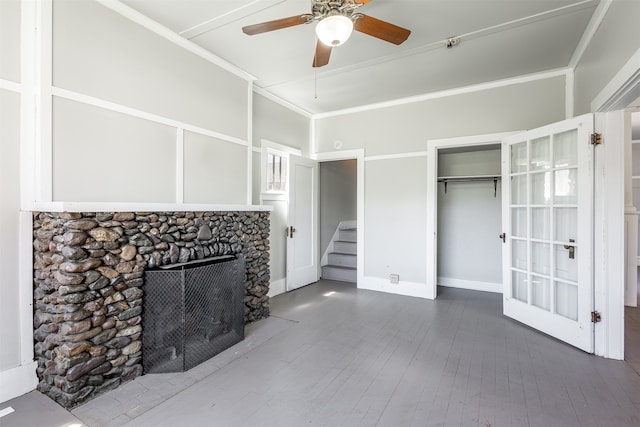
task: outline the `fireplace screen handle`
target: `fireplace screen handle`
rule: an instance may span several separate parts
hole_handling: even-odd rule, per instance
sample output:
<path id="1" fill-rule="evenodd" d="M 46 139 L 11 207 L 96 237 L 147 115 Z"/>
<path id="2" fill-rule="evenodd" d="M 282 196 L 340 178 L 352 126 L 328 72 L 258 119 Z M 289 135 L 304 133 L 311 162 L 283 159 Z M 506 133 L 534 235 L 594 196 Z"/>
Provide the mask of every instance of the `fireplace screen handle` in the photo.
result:
<path id="1" fill-rule="evenodd" d="M 292 226 L 290 226 L 288 230 L 288 236 L 291 238 L 293 238 L 293 236 L 296 231 L 296 229 Z"/>

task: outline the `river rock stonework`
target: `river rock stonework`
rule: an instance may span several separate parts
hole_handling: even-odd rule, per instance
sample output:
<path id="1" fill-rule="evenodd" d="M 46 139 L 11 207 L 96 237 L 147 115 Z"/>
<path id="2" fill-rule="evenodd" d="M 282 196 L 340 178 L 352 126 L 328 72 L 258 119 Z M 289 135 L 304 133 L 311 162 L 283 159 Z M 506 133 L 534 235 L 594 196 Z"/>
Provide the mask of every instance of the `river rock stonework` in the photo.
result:
<path id="1" fill-rule="evenodd" d="M 269 316 L 269 212 L 159 212 L 155 213 L 127 212 L 66 213 L 34 213 L 34 328 L 35 356 L 38 362 L 39 390 L 69 409 L 142 374 L 142 300 L 144 296 L 144 269 L 222 255 L 243 253 L 245 260 L 246 273 L 245 292 L 245 324 Z"/>

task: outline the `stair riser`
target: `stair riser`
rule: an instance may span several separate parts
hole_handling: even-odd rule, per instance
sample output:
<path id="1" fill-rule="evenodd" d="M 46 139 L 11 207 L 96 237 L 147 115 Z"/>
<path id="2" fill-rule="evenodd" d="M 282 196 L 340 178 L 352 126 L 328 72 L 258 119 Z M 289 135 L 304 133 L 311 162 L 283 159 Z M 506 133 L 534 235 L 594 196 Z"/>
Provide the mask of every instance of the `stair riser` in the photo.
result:
<path id="1" fill-rule="evenodd" d="M 357 252 L 357 245 L 356 243 L 335 241 L 334 244 L 334 251 L 337 252 L 349 254 L 356 254 Z"/>
<path id="2" fill-rule="evenodd" d="M 328 253 L 328 262 L 330 265 L 334 265 L 347 267 L 351 267 L 355 268 L 357 265 L 357 257 L 354 255 L 348 255 L 332 253 Z"/>
<path id="3" fill-rule="evenodd" d="M 339 233 L 339 240 L 349 242 L 357 242 L 357 231 L 355 230 L 340 230 Z"/>
<path id="4" fill-rule="evenodd" d="M 355 283 L 357 282 L 357 275 L 356 270 L 335 269 L 328 266 L 324 266 L 326 267 L 322 267 L 322 278 L 328 280 L 334 280 Z"/>

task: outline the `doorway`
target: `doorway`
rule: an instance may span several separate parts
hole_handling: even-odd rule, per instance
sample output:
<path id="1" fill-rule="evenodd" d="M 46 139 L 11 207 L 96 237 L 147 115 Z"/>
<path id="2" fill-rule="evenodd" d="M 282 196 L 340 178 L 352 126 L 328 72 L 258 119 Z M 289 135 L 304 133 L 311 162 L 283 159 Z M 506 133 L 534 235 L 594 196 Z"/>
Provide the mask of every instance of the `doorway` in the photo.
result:
<path id="1" fill-rule="evenodd" d="M 465 147 L 445 148 L 438 150 L 437 239 L 437 284 L 443 286 L 502 293 L 502 241 L 499 237 L 502 228 L 501 159 L 501 144 L 485 144 Z"/>
<path id="2" fill-rule="evenodd" d="M 325 279 L 356 283 L 357 277 L 357 160 L 353 159 L 322 162 L 319 169 L 320 175 L 320 233 L 321 277 Z"/>
<path id="3" fill-rule="evenodd" d="M 635 291 L 635 298 L 630 298 L 626 294 L 624 311 L 625 321 L 625 345 L 624 358 L 635 371 L 640 374 L 640 307 L 637 306 L 640 301 L 640 262 L 635 261 L 635 270 L 636 274 L 635 281 L 636 286 Z M 634 109 L 630 115 L 630 123 L 627 124 L 632 128 L 629 130 L 631 137 L 631 179 L 632 205 L 625 207 L 625 216 L 628 216 L 630 211 L 635 211 L 640 205 L 640 98 L 630 106 Z M 631 217 L 636 221 L 640 218 L 636 212 L 631 212 Z M 638 246 L 638 250 L 636 254 L 640 254 L 640 237 L 637 242 Z M 629 257 L 628 262 L 634 262 Z M 627 287 L 631 284 L 627 282 Z"/>
<path id="4" fill-rule="evenodd" d="M 428 209 L 427 214 L 427 298 L 433 299 L 437 298 L 437 286 L 441 284 L 454 287 L 496 292 L 502 292 L 502 242 L 499 238 L 501 225 L 488 228 L 482 222 L 476 223 L 473 218 L 474 227 L 465 222 L 472 214 L 473 204 L 482 205 L 482 218 L 494 224 L 495 220 L 489 216 L 497 213 L 497 225 L 501 220 L 501 143 L 505 138 L 519 132 L 508 132 L 467 137 L 432 140 L 428 142 L 427 168 L 430 182 L 427 188 Z M 494 267 L 478 275 L 469 268 L 469 262 L 474 263 L 485 261 Z M 493 255 L 485 255 L 481 247 L 486 244 L 491 246 Z M 465 257 L 457 255 L 461 249 Z M 474 242 L 466 247 L 468 239 Z M 466 199 L 471 194 L 472 200 Z"/>

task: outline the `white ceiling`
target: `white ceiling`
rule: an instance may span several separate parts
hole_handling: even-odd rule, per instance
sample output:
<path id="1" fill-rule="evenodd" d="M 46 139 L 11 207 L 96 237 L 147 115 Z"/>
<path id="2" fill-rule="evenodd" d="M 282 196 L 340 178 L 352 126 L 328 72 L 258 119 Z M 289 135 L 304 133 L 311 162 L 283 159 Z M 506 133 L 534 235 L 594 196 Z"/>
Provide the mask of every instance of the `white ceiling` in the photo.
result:
<path id="1" fill-rule="evenodd" d="M 311 12 L 311 0 L 121 0 L 126 4 L 257 78 L 257 86 L 313 114 L 338 110 L 567 67 L 599 0 L 374 0 L 357 11 L 411 30 L 408 40 L 399 46 L 357 32 L 342 46 L 334 48 L 328 65 L 317 69 L 311 67 L 315 44 L 314 23 L 252 36 L 245 35 L 241 30 L 243 26 Z M 453 36 L 461 38 L 459 46 L 448 50 L 443 42 Z"/>

